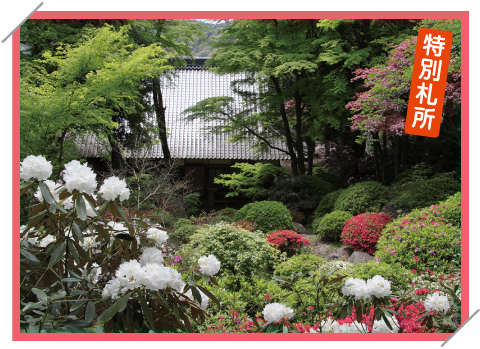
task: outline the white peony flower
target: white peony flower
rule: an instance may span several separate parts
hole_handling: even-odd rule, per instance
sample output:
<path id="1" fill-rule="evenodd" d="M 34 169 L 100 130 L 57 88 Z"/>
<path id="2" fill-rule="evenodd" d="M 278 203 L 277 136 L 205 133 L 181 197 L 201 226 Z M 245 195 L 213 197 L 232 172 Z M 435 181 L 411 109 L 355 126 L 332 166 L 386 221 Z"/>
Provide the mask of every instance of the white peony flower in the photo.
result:
<path id="1" fill-rule="evenodd" d="M 273 303 L 266 305 L 262 313 L 263 313 L 265 320 L 269 323 L 273 322 L 277 322 L 285 318 L 291 319 L 294 315 L 294 313 L 293 309 L 286 307 L 286 305 L 278 303 Z"/>
<path id="2" fill-rule="evenodd" d="M 139 260 L 140 264 L 142 267 L 147 265 L 148 264 L 154 264 L 163 265 L 164 258 L 163 257 L 162 251 L 157 248 L 153 247 L 151 248 L 145 248 Z"/>
<path id="3" fill-rule="evenodd" d="M 119 269 L 115 273 L 116 277 L 120 282 L 121 286 L 127 290 L 132 290 L 145 284 L 146 277 L 145 272 L 142 268 L 138 261 L 134 260 L 133 261 L 125 262 L 120 265 Z"/>
<path id="4" fill-rule="evenodd" d="M 111 221 L 106 224 L 111 228 L 110 233 L 110 235 L 115 235 L 119 233 L 125 232 L 127 229 L 124 224 L 115 222 L 113 221 Z"/>
<path id="5" fill-rule="evenodd" d="M 118 298 L 118 293 L 122 287 L 120 282 L 118 279 L 114 278 L 107 283 L 102 293 L 102 297 L 110 297 L 114 299 Z"/>
<path id="6" fill-rule="evenodd" d="M 199 263 L 201 273 L 204 274 L 211 276 L 215 275 L 220 269 L 220 263 L 216 257 L 211 254 L 207 257 L 203 255 L 198 261 L 198 265 Z"/>
<path id="7" fill-rule="evenodd" d="M 92 195 L 97 186 L 96 178 L 96 174 L 86 165 L 88 164 L 81 165 L 79 161 L 73 160 L 65 165 L 65 169 L 63 173 L 63 178 L 65 182 L 65 186 L 71 194 L 76 188 L 80 193 L 86 193 Z"/>
<path id="8" fill-rule="evenodd" d="M 168 234 L 165 231 L 154 228 L 150 228 L 147 232 L 147 237 L 152 239 L 155 240 L 158 245 L 161 245 L 166 242 L 168 238 Z"/>
<path id="9" fill-rule="evenodd" d="M 450 304 L 447 296 L 442 296 L 441 297 L 440 292 L 436 291 L 433 295 L 428 295 L 426 300 L 424 303 L 425 309 L 427 312 L 434 311 L 442 311 L 446 314 L 450 307 Z"/>
<path id="10" fill-rule="evenodd" d="M 99 192 L 105 200 L 113 201 L 118 196 L 121 201 L 128 200 L 131 191 L 127 188 L 125 180 L 121 180 L 117 177 L 113 176 L 114 177 L 107 178 L 104 183 L 100 188 Z"/>
<path id="11" fill-rule="evenodd" d="M 21 162 L 20 167 L 20 178 L 25 181 L 28 181 L 32 178 L 36 179 L 39 181 L 44 181 L 48 179 L 52 173 L 53 167 L 49 161 L 47 161 L 45 157 L 41 156 L 37 156 L 29 155 Z"/>
<path id="12" fill-rule="evenodd" d="M 62 204 L 65 209 L 72 209 L 73 207 L 73 202 L 72 197 L 69 197 L 67 198 L 61 202 L 61 206 Z"/>
<path id="13" fill-rule="evenodd" d="M 377 298 L 381 298 L 389 296 L 392 294 L 390 282 L 379 275 L 377 275 L 372 278 L 367 280 L 367 281 L 366 285 L 368 294 Z"/>

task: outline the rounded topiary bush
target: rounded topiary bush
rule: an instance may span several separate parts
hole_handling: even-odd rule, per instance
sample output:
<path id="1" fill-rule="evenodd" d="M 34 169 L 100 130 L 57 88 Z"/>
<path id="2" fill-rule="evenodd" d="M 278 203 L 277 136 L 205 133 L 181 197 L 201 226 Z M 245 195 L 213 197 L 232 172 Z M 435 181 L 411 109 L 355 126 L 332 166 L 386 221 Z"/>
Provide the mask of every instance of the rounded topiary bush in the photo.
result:
<path id="1" fill-rule="evenodd" d="M 344 189 L 340 189 L 333 192 L 327 194 L 323 196 L 323 197 L 320 201 L 313 215 L 317 218 L 321 218 L 334 210 L 334 205 L 336 201 Z"/>
<path id="2" fill-rule="evenodd" d="M 269 201 L 259 201 L 243 206 L 236 214 L 234 219 L 237 221 L 245 220 L 253 223 L 257 229 L 265 233 L 282 230 L 289 230 L 293 229 L 293 221 L 289 210 L 281 202 Z"/>
<path id="3" fill-rule="evenodd" d="M 331 240 L 339 240 L 344 227 L 346 221 L 350 220 L 353 216 L 351 213 L 342 211 L 334 211 L 330 213 L 325 215 L 320 221 L 316 229 L 316 233 L 321 236 Z"/>
<path id="4" fill-rule="evenodd" d="M 334 204 L 334 210 L 346 211 L 356 215 L 367 212 L 379 212 L 384 205 L 388 202 L 387 195 L 387 188 L 378 182 L 372 181 L 368 181 L 355 184 L 342 191 L 338 198 Z"/>
<path id="5" fill-rule="evenodd" d="M 294 256 L 290 258 L 286 261 L 278 265 L 275 270 L 274 275 L 281 277 L 285 279 L 290 278 L 292 274 L 297 274 L 301 272 L 302 274 L 307 275 L 311 271 L 315 272 L 320 266 L 327 262 L 325 259 L 318 256 L 313 255 L 309 254 L 299 254 L 301 255 Z"/>
<path id="6" fill-rule="evenodd" d="M 446 223 L 441 210 L 435 205 L 432 206 L 426 209 L 418 209 L 403 217 L 397 219 L 387 226 L 378 242 L 377 251 L 375 255 L 380 261 L 388 263 L 397 263 L 408 269 L 423 271 L 428 270 L 442 272 L 449 272 L 460 268 L 461 250 L 461 230 L 450 223 Z"/>
<path id="7" fill-rule="evenodd" d="M 217 216 L 212 218 L 209 224 L 216 224 L 221 222 L 230 223 L 234 223 L 234 219 L 228 216 Z"/>
<path id="8" fill-rule="evenodd" d="M 364 263 L 358 263 L 353 266 L 353 277 L 365 280 L 372 278 L 377 275 L 380 275 L 391 282 L 391 286 L 394 293 L 400 290 L 407 290 L 411 289 L 411 285 L 415 274 L 411 272 L 412 271 L 394 264 L 390 264 L 382 262 L 376 262 L 375 260 L 371 260 Z"/>
<path id="9" fill-rule="evenodd" d="M 254 274 L 260 275 L 265 274 L 272 274 L 276 265 L 285 260 L 285 256 L 267 242 L 263 235 L 236 227 L 229 224 L 220 223 L 215 225 L 207 225 L 200 228 L 196 234 L 191 237 L 191 241 L 185 248 L 185 255 L 195 264 L 199 257 L 213 254 L 220 261 L 221 265 L 220 273 L 223 275 L 231 273 L 236 275 L 240 274 L 247 276 Z"/>
<path id="10" fill-rule="evenodd" d="M 341 234 L 341 241 L 348 247 L 352 248 L 356 251 L 365 252 L 373 255 L 377 249 L 377 242 L 385 226 L 392 221 L 392 217 L 382 213 L 364 213 L 354 217 L 347 221 Z"/>
<path id="11" fill-rule="evenodd" d="M 433 205 L 449 196 L 454 194 L 461 190 L 461 184 L 451 177 L 443 176 L 437 176 L 430 179 L 423 179 L 421 180 L 408 182 L 400 186 L 395 190 L 393 202 L 398 207 L 404 208 L 411 210 L 418 208 L 424 208 Z"/>
<path id="12" fill-rule="evenodd" d="M 299 234 L 294 231 L 290 230 L 284 230 L 280 231 L 274 232 L 268 235 L 267 240 L 271 244 L 282 252 L 286 252 L 287 256 L 292 256 L 300 251 L 302 247 L 310 245 L 310 242 Z"/>

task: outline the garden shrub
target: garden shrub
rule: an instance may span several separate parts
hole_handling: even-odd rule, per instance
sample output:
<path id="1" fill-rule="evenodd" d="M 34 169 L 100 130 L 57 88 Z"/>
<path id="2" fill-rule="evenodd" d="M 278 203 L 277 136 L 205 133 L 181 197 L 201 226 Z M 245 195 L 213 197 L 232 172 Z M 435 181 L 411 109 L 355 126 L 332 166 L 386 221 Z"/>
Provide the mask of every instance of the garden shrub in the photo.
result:
<path id="1" fill-rule="evenodd" d="M 344 189 L 340 189 L 333 192 L 326 194 L 320 201 L 313 215 L 317 218 L 321 218 L 325 215 L 333 211 L 334 209 L 334 205 L 336 201 Z"/>
<path id="2" fill-rule="evenodd" d="M 304 221 L 305 217 L 305 216 L 302 212 L 294 210 L 292 210 L 291 209 L 290 214 L 292 218 L 293 222 L 298 223 L 302 223 Z"/>
<path id="3" fill-rule="evenodd" d="M 217 216 L 212 218 L 209 224 L 211 224 L 213 225 L 220 222 L 230 223 L 234 223 L 234 221 L 231 217 L 227 216 Z"/>
<path id="4" fill-rule="evenodd" d="M 184 247 L 191 252 L 193 260 L 198 256 L 202 256 L 211 254 L 215 255 L 221 264 L 221 273 L 224 274 L 232 273 L 236 275 L 240 274 L 247 276 L 254 274 L 258 275 L 272 273 L 276 265 L 284 260 L 285 256 L 267 242 L 263 235 L 230 225 L 231 224 L 217 223 L 219 224 L 200 227 L 197 233 L 191 237 L 191 243 Z"/>
<path id="5" fill-rule="evenodd" d="M 347 273 L 351 273 L 354 266 L 354 264 L 347 261 L 337 260 L 331 260 L 322 265 L 318 268 L 317 273 L 321 275 L 327 275 L 332 272 L 334 277 L 337 273 L 339 273 L 343 275 Z"/>
<path id="6" fill-rule="evenodd" d="M 437 209 L 437 211 L 440 210 L 446 224 L 450 223 L 454 226 L 461 228 L 461 192 L 457 192 L 457 193 L 453 195 L 446 200 L 442 202 L 437 205 L 431 207 Z"/>
<path id="7" fill-rule="evenodd" d="M 230 216 L 232 219 L 237 211 L 237 209 L 227 207 L 225 208 L 220 210 L 216 212 L 217 215 L 228 216 Z"/>
<path id="8" fill-rule="evenodd" d="M 460 229 L 448 223 L 445 224 L 445 220 L 440 209 L 434 206 L 424 209 L 418 209 L 403 217 L 397 219 L 387 226 L 378 242 L 378 250 L 375 255 L 381 261 L 388 263 L 397 263 L 408 269 L 423 271 L 427 269 L 438 272 L 444 272 L 448 273 L 452 270 L 460 269 L 461 235 Z"/>
<path id="9" fill-rule="evenodd" d="M 275 270 L 274 275 L 287 279 L 293 274 L 297 274 L 301 272 L 303 275 L 307 274 L 311 271 L 315 272 L 320 266 L 327 262 L 325 259 L 318 256 L 313 255 L 309 254 L 300 254 L 290 258 L 286 261 L 278 265 Z"/>
<path id="10" fill-rule="evenodd" d="M 398 187 L 395 192 L 393 201 L 396 206 L 410 210 L 418 208 L 424 208 L 433 205 L 449 196 L 454 194 L 461 190 L 461 184 L 452 178 L 444 175 L 436 176 L 430 179 L 425 179 L 408 182 Z"/>
<path id="11" fill-rule="evenodd" d="M 253 232 L 256 230 L 254 225 L 250 222 L 246 221 L 239 221 L 231 224 L 233 225 L 233 226 L 242 228 L 243 229 L 247 230 L 251 232 Z"/>
<path id="12" fill-rule="evenodd" d="M 333 205 L 335 210 L 351 212 L 354 215 L 369 212 L 379 212 L 383 206 L 388 202 L 387 195 L 387 188 L 378 182 L 372 181 L 368 181 L 355 184 L 342 191 L 338 198 Z"/>
<path id="13" fill-rule="evenodd" d="M 376 262 L 375 260 L 371 260 L 364 263 L 358 263 L 354 265 L 352 269 L 354 272 L 352 277 L 366 280 L 372 278 L 377 275 L 380 275 L 391 282 L 392 290 L 394 294 L 400 290 L 407 290 L 411 289 L 411 284 L 415 275 L 408 269 L 399 266 L 382 262 Z"/>
<path id="14" fill-rule="evenodd" d="M 189 215 L 194 215 L 199 211 L 199 207 L 201 203 L 200 200 L 201 195 L 198 193 L 191 193 L 184 196 L 183 199 L 188 208 Z"/>
<path id="15" fill-rule="evenodd" d="M 172 214 L 167 211 L 160 211 L 154 214 L 158 216 L 158 218 L 152 219 L 152 223 L 156 223 L 160 224 L 164 227 L 169 229 L 173 229 L 174 225 L 177 220 Z"/>
<path id="16" fill-rule="evenodd" d="M 351 247 L 356 251 L 364 252 L 372 254 L 377 250 L 377 242 L 385 226 L 392 221 L 392 217 L 382 213 L 365 213 L 355 216 L 346 222 L 341 235 L 341 240 L 347 247 Z"/>
<path id="17" fill-rule="evenodd" d="M 301 176 L 297 177 L 279 176 L 275 181 L 273 186 L 265 191 L 265 196 L 268 201 L 276 201 L 284 203 L 289 209 L 305 212 L 312 212 L 318 204 L 321 198 L 328 193 L 334 191 L 334 187 L 329 183 L 320 178 L 311 176 Z"/>
<path id="18" fill-rule="evenodd" d="M 350 220 L 353 216 L 351 213 L 342 211 L 333 211 L 322 218 L 318 225 L 316 230 L 316 234 L 327 238 L 331 240 L 339 240 L 344 227 L 346 221 Z"/>
<path id="19" fill-rule="evenodd" d="M 340 177 L 330 173 L 326 172 L 320 167 L 315 167 L 313 170 L 313 176 L 321 179 L 331 184 L 335 191 L 336 190 L 340 189 L 345 185 Z"/>
<path id="20" fill-rule="evenodd" d="M 318 217 L 314 219 L 311 224 L 314 232 L 316 232 L 317 229 L 319 224 L 321 221 L 323 217 Z"/>
<path id="21" fill-rule="evenodd" d="M 234 219 L 237 221 L 245 220 L 253 223 L 257 229 L 265 233 L 288 229 L 293 229 L 293 221 L 289 211 L 281 202 L 269 201 L 259 201 L 244 206 L 237 212 Z"/>
<path id="22" fill-rule="evenodd" d="M 192 224 L 192 223 L 189 219 L 181 218 L 175 222 L 174 227 L 174 232 L 169 234 L 170 240 L 175 242 L 178 244 L 184 244 L 189 242 L 190 237 L 196 233 L 200 227 L 196 225 Z"/>
<path id="23" fill-rule="evenodd" d="M 299 234 L 294 231 L 290 230 L 283 230 L 281 231 L 274 232 L 268 235 L 267 240 L 270 243 L 282 252 L 286 253 L 289 257 L 299 252 L 303 246 L 307 246 L 311 243 Z"/>

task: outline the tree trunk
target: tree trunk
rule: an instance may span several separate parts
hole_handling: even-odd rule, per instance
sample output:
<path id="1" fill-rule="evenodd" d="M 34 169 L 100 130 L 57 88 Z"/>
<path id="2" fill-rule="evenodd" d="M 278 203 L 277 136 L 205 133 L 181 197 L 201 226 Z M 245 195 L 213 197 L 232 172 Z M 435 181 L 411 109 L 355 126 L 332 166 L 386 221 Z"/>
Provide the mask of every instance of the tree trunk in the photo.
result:
<path id="1" fill-rule="evenodd" d="M 305 160 L 303 143 L 302 126 L 302 110 L 301 106 L 302 102 L 301 98 L 298 92 L 295 92 L 295 106 L 296 122 L 295 126 L 296 140 L 296 145 L 295 145 L 298 158 L 298 167 L 300 175 L 305 175 L 306 171 L 305 170 Z"/>
<path id="2" fill-rule="evenodd" d="M 112 165 L 113 169 L 119 170 L 123 170 L 124 168 L 124 162 L 122 154 L 117 141 L 114 137 L 113 135 L 108 135 L 108 139 L 111 147 L 112 149 L 111 155 L 112 159 Z"/>
<path id="3" fill-rule="evenodd" d="M 315 152 L 315 143 L 310 137 L 306 136 L 305 138 L 307 146 L 307 153 L 308 169 L 308 173 L 306 173 L 310 176 L 313 175 L 313 160 Z"/>
<path id="4" fill-rule="evenodd" d="M 153 78 L 153 97 L 154 105 L 156 116 L 158 131 L 163 153 L 163 158 L 166 160 L 170 160 L 171 156 L 168 145 L 167 138 L 167 133 L 165 117 L 165 108 L 163 105 L 163 100 L 161 91 L 159 78 Z"/>
<path id="5" fill-rule="evenodd" d="M 379 139 L 378 133 L 375 133 L 374 137 L 373 138 L 374 156 L 376 179 L 379 182 L 381 182 L 380 159 L 381 159 L 381 149 L 379 149 L 380 146 L 378 141 Z"/>
<path id="6" fill-rule="evenodd" d="M 400 165 L 399 146 L 399 136 L 397 135 L 395 135 L 393 140 L 394 144 L 394 154 L 395 172 L 395 179 L 397 179 L 400 172 Z"/>
<path id="7" fill-rule="evenodd" d="M 383 135 L 383 143 L 382 162 L 382 184 L 385 185 L 386 185 L 386 179 L 387 151 L 387 142 L 386 133 L 384 130 Z"/>

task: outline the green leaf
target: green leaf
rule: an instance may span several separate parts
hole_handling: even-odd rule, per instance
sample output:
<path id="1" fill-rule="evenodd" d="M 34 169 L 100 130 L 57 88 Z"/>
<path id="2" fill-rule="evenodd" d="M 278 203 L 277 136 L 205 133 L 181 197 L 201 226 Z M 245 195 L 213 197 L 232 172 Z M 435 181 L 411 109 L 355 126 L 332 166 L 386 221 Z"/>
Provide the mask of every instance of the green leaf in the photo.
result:
<path id="1" fill-rule="evenodd" d="M 79 218 L 83 221 L 85 221 L 87 217 L 86 210 L 85 202 L 82 195 L 78 195 L 75 201 L 75 207 Z"/>
<path id="2" fill-rule="evenodd" d="M 52 204 L 53 204 L 54 201 L 49 190 L 45 185 L 43 182 L 39 182 L 39 187 L 43 197 L 47 203 Z"/>
<path id="3" fill-rule="evenodd" d="M 73 257 L 76 264 L 79 265 L 80 263 L 79 255 L 78 254 L 74 246 L 70 240 L 68 240 L 68 242 L 69 250 Z"/>
<path id="4" fill-rule="evenodd" d="M 122 208 L 120 207 L 119 206 L 117 202 L 114 202 L 114 204 L 120 215 L 126 224 L 129 224 L 129 221 L 126 216 Z"/>
<path id="5" fill-rule="evenodd" d="M 40 263 L 34 255 L 27 251 L 23 249 L 20 249 L 20 252 L 23 256 L 29 260 L 29 262 L 35 266 L 39 266 Z"/>
<path id="6" fill-rule="evenodd" d="M 216 297 L 208 290 L 204 287 L 200 286 L 197 286 L 201 291 L 213 301 L 219 306 L 220 306 L 220 303 Z"/>
<path id="7" fill-rule="evenodd" d="M 79 300 L 78 302 L 77 300 L 73 306 L 71 306 L 70 311 L 73 312 L 85 304 L 88 300 Z"/>
<path id="8" fill-rule="evenodd" d="M 48 300 L 48 298 L 47 294 L 43 291 L 39 289 L 35 288 L 32 288 L 32 292 L 37 295 L 37 297 L 40 302 L 44 302 Z"/>
<path id="9" fill-rule="evenodd" d="M 73 222 L 72 225 L 74 229 L 75 234 L 81 243 L 83 243 L 84 242 L 83 235 L 81 230 L 77 224 L 78 223 Z"/>
<path id="10" fill-rule="evenodd" d="M 54 251 L 51 256 L 50 263 L 49 261 L 49 266 L 52 267 L 56 265 L 63 257 L 65 252 L 66 247 L 66 243 L 62 241 Z"/>
<path id="11" fill-rule="evenodd" d="M 31 183 L 25 183 L 20 186 L 20 196 L 24 195 L 29 189 L 33 186 L 34 182 L 29 182 Z"/>
<path id="12" fill-rule="evenodd" d="M 196 287 L 191 287 L 193 297 L 198 303 L 200 306 L 202 303 L 202 298 L 200 293 L 197 289 Z"/>
<path id="13" fill-rule="evenodd" d="M 65 282 L 77 282 L 81 281 L 81 279 L 75 278 L 64 278 L 60 281 Z"/>
<path id="14" fill-rule="evenodd" d="M 134 237 L 129 234 L 124 233 L 120 233 L 115 235 L 115 238 L 123 240 L 130 241 L 134 240 Z"/>
<path id="15" fill-rule="evenodd" d="M 174 303 L 172 303 L 173 312 L 178 321 L 180 321 L 179 309 L 178 308 L 176 304 Z"/>
<path id="16" fill-rule="evenodd" d="M 122 297 L 118 300 L 111 306 L 102 313 L 97 319 L 97 323 L 105 323 L 109 321 L 122 307 L 122 306 L 126 304 L 130 296 L 129 292 Z"/>
<path id="17" fill-rule="evenodd" d="M 92 322 L 94 318 L 95 312 L 95 304 L 91 301 L 89 301 L 86 307 L 85 314 L 85 321 L 90 322 Z"/>
<path id="18" fill-rule="evenodd" d="M 154 322 L 152 314 L 149 307 L 148 306 L 146 300 L 144 296 L 138 288 L 137 291 L 137 292 L 140 302 L 143 312 L 147 319 L 151 330 L 154 330 Z"/>

